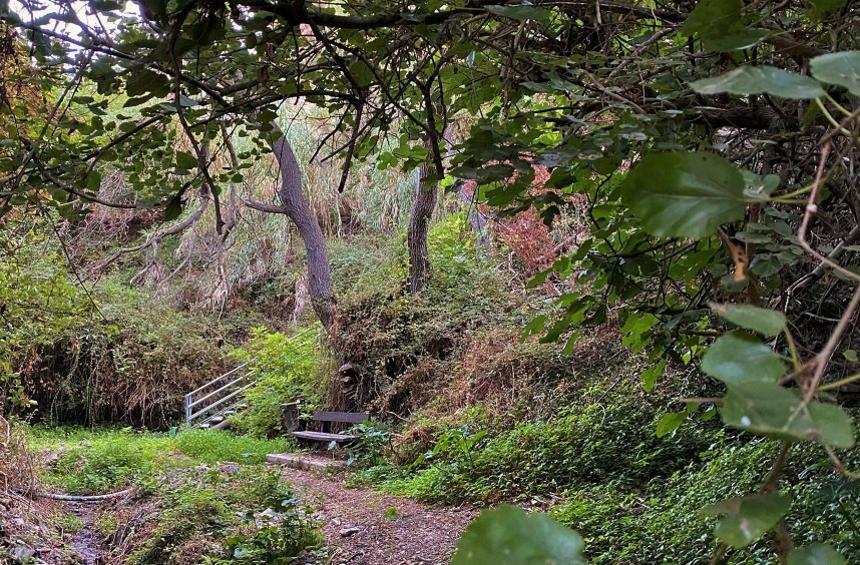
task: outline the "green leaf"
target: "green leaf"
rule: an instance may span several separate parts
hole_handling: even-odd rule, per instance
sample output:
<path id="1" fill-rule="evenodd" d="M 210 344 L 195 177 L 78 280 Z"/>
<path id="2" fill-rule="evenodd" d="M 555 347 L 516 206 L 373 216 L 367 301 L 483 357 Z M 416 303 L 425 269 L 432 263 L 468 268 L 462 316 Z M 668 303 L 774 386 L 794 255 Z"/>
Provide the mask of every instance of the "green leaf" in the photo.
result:
<path id="1" fill-rule="evenodd" d="M 126 92 L 129 97 L 133 97 L 142 95 L 146 93 L 150 93 L 155 96 L 162 97 L 168 94 L 169 90 L 169 83 L 166 76 L 147 69 L 141 69 L 133 72 L 126 82 Z"/>
<path id="2" fill-rule="evenodd" d="M 811 545 L 798 548 L 792 550 L 788 557 L 788 565 L 845 565 L 847 562 L 838 552 L 829 545 L 823 544 L 811 544 Z"/>
<path id="3" fill-rule="evenodd" d="M 98 192 L 101 186 L 101 182 L 102 178 L 100 173 L 96 170 L 92 170 L 87 174 L 86 181 L 86 188 L 93 192 Z"/>
<path id="4" fill-rule="evenodd" d="M 709 375 L 718 379 L 729 385 L 737 383 L 756 382 L 773 383 L 785 373 L 786 368 L 778 355 L 772 351 L 770 347 L 753 337 L 742 334 L 728 334 L 718 338 L 705 354 L 702 361 L 702 370 Z"/>
<path id="5" fill-rule="evenodd" d="M 738 25 L 741 17 L 742 4 L 741 0 L 700 0 L 681 27 L 682 32 L 688 34 L 699 33 L 702 38 L 715 38 Z"/>
<path id="6" fill-rule="evenodd" d="M 688 412 L 685 410 L 678 412 L 669 412 L 662 415 L 656 426 L 655 435 L 659 438 L 671 433 L 681 426 L 688 416 Z"/>
<path id="7" fill-rule="evenodd" d="M 765 29 L 740 27 L 717 36 L 704 39 L 703 44 L 707 50 L 718 52 L 728 52 L 750 48 L 756 45 L 770 35 L 770 31 Z"/>
<path id="8" fill-rule="evenodd" d="M 820 81 L 845 87 L 849 92 L 860 97 L 860 51 L 843 51 L 823 55 L 813 58 L 810 62 L 810 69 L 813 76 Z"/>
<path id="9" fill-rule="evenodd" d="M 766 93 L 778 97 L 796 99 L 807 99 L 819 97 L 824 95 L 824 91 L 817 81 L 809 77 L 769 66 L 742 66 L 719 76 L 697 80 L 690 83 L 690 87 L 696 92 L 709 95 L 713 94 L 728 93 L 739 95 L 745 95 Z"/>
<path id="10" fill-rule="evenodd" d="M 657 381 L 664 373 L 666 362 L 662 360 L 654 366 L 644 371 L 641 376 L 643 387 L 646 392 L 651 392 L 653 389 Z"/>
<path id="11" fill-rule="evenodd" d="M 195 168 L 197 165 L 197 158 L 196 158 L 188 152 L 184 151 L 180 151 L 176 153 L 176 166 L 181 169 L 189 170 Z"/>
<path id="12" fill-rule="evenodd" d="M 118 10 L 122 8 L 124 4 L 116 0 L 92 0 L 88 3 L 92 8 L 98 11 L 109 11 Z"/>
<path id="13" fill-rule="evenodd" d="M 376 79 L 373 69 L 362 59 L 358 59 L 349 65 L 348 69 L 350 74 L 361 87 L 366 87 L 374 82 Z"/>
<path id="14" fill-rule="evenodd" d="M 546 24 L 551 22 L 552 18 L 552 12 L 544 8 L 527 5 L 488 5 L 486 8 L 488 12 L 497 15 L 520 21 L 533 20 Z"/>
<path id="15" fill-rule="evenodd" d="M 744 180 L 739 170 L 730 162 L 714 154 L 705 152 L 668 152 L 646 155 L 629 174 L 622 188 L 622 200 L 641 219 L 643 228 L 654 235 L 700 238 L 713 234 L 720 224 L 742 219 L 746 208 L 744 197 Z"/>
<path id="16" fill-rule="evenodd" d="M 856 350 L 850 349 L 846 349 L 842 354 L 845 359 L 850 362 L 858 362 L 858 355 Z"/>
<path id="17" fill-rule="evenodd" d="M 813 7 L 813 13 L 820 18 L 828 15 L 841 9 L 845 4 L 846 0 L 808 0 Z"/>
<path id="18" fill-rule="evenodd" d="M 166 16 L 167 4 L 167 0 L 140 0 L 140 4 L 143 9 L 142 11 L 147 19 L 161 19 Z"/>
<path id="19" fill-rule="evenodd" d="M 780 181 L 780 176 L 771 174 L 765 175 L 759 175 L 747 170 L 741 170 L 746 184 L 744 193 L 747 199 L 755 201 L 766 202 L 770 200 L 770 195 L 779 187 Z"/>
<path id="20" fill-rule="evenodd" d="M 164 212 L 164 221 L 170 221 L 175 219 L 179 217 L 182 211 L 182 203 L 181 199 L 178 194 L 172 197 L 168 202 Z"/>
<path id="21" fill-rule="evenodd" d="M 478 518 L 469 525 L 458 543 L 452 565 L 520 565 L 528 563 L 534 565 L 576 565 L 587 563 L 582 555 L 583 541 L 577 533 L 559 524 L 544 514 L 538 513 L 529 514 L 518 508 L 510 506 L 503 506 L 496 509 L 483 511 Z"/>
<path id="22" fill-rule="evenodd" d="M 724 517 L 719 520 L 715 530 L 716 537 L 731 546 L 737 548 L 745 547 L 760 537 L 775 526 L 778 522 L 790 509 L 791 502 L 790 497 L 778 493 L 732 498 L 708 507 L 703 510 L 706 514 Z"/>
<path id="23" fill-rule="evenodd" d="M 780 312 L 745 304 L 723 304 L 711 303 L 710 307 L 716 314 L 738 326 L 771 337 L 779 335 L 786 328 L 786 317 Z"/>
<path id="24" fill-rule="evenodd" d="M 839 448 L 851 448 L 854 444 L 853 421 L 838 405 L 812 402 L 802 407 L 802 400 L 797 392 L 783 387 L 775 383 L 757 382 L 744 382 L 729 386 L 721 408 L 722 419 L 726 425 L 758 434 L 792 440 L 807 440 Z"/>
<path id="25" fill-rule="evenodd" d="M 185 107 L 191 107 L 196 106 L 198 105 L 197 101 L 194 100 L 184 95 L 180 95 L 180 101 L 179 99 L 180 106 Z"/>

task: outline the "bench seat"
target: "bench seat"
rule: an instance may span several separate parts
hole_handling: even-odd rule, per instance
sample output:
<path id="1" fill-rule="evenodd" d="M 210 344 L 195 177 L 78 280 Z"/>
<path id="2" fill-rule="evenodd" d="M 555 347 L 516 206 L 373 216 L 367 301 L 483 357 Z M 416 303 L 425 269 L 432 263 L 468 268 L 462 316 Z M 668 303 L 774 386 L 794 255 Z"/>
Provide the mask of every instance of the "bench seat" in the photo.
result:
<path id="1" fill-rule="evenodd" d="M 308 440 L 326 442 L 334 441 L 339 443 L 353 441 L 357 439 L 355 436 L 340 434 L 320 432 L 310 431 L 297 431 L 292 432 L 295 437 Z"/>

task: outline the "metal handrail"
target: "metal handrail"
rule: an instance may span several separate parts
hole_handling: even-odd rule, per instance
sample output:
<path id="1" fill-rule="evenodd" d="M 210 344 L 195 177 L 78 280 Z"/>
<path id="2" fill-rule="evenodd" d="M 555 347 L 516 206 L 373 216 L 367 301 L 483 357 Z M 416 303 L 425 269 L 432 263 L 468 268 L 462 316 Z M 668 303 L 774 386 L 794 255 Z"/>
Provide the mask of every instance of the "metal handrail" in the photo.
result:
<path id="1" fill-rule="evenodd" d="M 197 388 L 186 394 L 187 397 L 201 391 L 217 382 L 218 381 L 233 374 L 239 370 L 247 366 L 251 361 L 246 361 L 236 367 L 204 384 Z"/>
<path id="2" fill-rule="evenodd" d="M 192 407 L 197 405 L 211 397 L 227 389 L 231 386 L 247 378 L 247 375 L 243 375 L 238 378 L 207 394 L 188 404 Z"/>
<path id="3" fill-rule="evenodd" d="M 224 381 L 249 365 L 250 361 L 248 361 L 198 387 L 185 395 L 185 408 L 186 422 L 189 426 L 196 420 L 201 419 L 201 423 L 205 423 L 220 414 L 239 404 L 237 400 L 213 413 L 212 411 L 228 402 L 232 401 L 256 382 L 256 380 L 248 381 L 252 373 L 248 371 L 224 384 Z M 215 400 L 196 411 L 194 409 L 210 399 Z M 194 398 L 197 393 L 206 392 L 202 396 Z M 228 392 L 225 396 L 217 397 L 224 392 Z M 219 387 L 214 390 L 208 390 L 215 386 Z"/>
<path id="4" fill-rule="evenodd" d="M 195 419 L 201 415 L 220 405 L 224 402 L 233 398 L 254 384 L 253 382 L 247 384 L 243 386 L 226 396 L 197 412 L 192 414 L 190 418 Z"/>

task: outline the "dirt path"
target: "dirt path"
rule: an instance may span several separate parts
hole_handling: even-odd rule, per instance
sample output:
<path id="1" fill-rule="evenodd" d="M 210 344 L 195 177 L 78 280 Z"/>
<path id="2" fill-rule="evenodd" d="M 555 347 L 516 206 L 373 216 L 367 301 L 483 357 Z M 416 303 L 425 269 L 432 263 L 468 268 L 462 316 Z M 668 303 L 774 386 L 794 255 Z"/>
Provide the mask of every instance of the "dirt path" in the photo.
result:
<path id="1" fill-rule="evenodd" d="M 297 487 L 298 493 L 319 509 L 326 541 L 333 550 L 333 565 L 439 565 L 448 563 L 455 544 L 466 525 L 476 516 L 477 510 L 429 507 L 412 500 L 384 495 L 370 490 L 346 488 L 340 476 L 329 477 L 313 472 L 293 469 L 284 467 L 283 476 Z"/>

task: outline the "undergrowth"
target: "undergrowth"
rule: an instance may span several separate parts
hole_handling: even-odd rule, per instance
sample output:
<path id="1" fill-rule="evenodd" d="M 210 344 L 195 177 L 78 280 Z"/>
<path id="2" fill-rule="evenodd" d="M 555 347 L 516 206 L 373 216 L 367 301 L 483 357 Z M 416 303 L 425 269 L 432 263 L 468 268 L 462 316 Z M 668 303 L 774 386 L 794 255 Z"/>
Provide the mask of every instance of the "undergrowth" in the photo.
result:
<path id="1" fill-rule="evenodd" d="M 616 482 L 572 488 L 565 493 L 566 501 L 549 509 L 553 517 L 582 533 L 593 563 L 654 562 L 700 563 L 708 561 L 717 546 L 713 536 L 714 520 L 701 512 L 704 507 L 724 499 L 755 492 L 772 462 L 779 445 L 774 442 L 759 439 L 744 443 L 731 438 L 722 438 L 702 455 L 702 464 L 691 464 L 667 477 L 651 480 L 645 488 L 634 490 Z M 797 545 L 824 542 L 832 544 L 852 563 L 860 559 L 860 533 L 855 519 L 860 511 L 860 497 L 855 486 L 829 469 L 826 461 L 812 449 L 794 447 L 799 453 L 780 486 L 780 491 L 792 496 L 792 509 L 787 518 L 787 525 Z M 775 563 L 771 540 L 764 538 L 743 552 L 728 556 L 731 563 Z M 854 449 L 848 456 L 850 461 L 857 461 L 860 451 Z"/>

